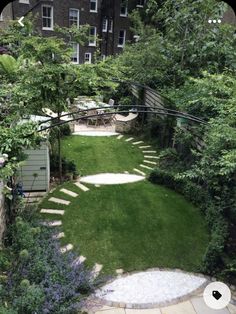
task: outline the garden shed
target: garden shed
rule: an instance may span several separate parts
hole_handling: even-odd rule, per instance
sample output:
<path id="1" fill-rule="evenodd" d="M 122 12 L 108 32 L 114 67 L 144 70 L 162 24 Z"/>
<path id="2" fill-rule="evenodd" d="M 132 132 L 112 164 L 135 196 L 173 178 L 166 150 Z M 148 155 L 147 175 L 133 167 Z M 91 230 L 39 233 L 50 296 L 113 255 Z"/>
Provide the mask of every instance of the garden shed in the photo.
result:
<path id="1" fill-rule="evenodd" d="M 18 181 L 22 186 L 23 192 L 49 191 L 50 175 L 50 164 L 49 147 L 49 143 L 46 137 L 41 143 L 40 147 L 36 149 L 28 149 L 23 151 L 28 157 L 23 164 L 19 170 Z M 48 120 L 48 117 L 40 116 L 31 116 L 22 122 L 25 122 L 30 120 L 34 122 L 39 122 L 43 121 Z M 39 125 L 43 127 L 50 125 L 47 123 Z"/>

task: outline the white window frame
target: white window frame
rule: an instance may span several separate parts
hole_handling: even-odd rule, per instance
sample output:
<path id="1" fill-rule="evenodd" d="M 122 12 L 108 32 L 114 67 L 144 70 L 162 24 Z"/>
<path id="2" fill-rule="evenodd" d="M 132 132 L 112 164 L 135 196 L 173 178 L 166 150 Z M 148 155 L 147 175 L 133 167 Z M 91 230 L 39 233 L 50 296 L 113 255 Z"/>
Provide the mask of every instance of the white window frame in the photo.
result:
<path id="1" fill-rule="evenodd" d="M 84 59 L 84 63 L 91 64 L 92 62 L 92 53 L 90 52 L 85 52 Z M 90 56 L 89 57 L 87 61 L 86 60 L 86 55 Z"/>
<path id="2" fill-rule="evenodd" d="M 29 4 L 29 0 L 19 0 L 19 3 L 25 4 Z"/>
<path id="3" fill-rule="evenodd" d="M 137 0 L 137 4 L 136 7 L 141 8 L 143 8 L 145 4 L 145 0 Z M 139 3 L 142 2 L 142 4 Z"/>
<path id="4" fill-rule="evenodd" d="M 80 11 L 77 9 L 73 8 L 69 8 L 69 27 L 73 26 L 70 24 L 71 18 L 70 12 L 72 11 L 76 11 L 77 13 L 77 26 L 79 29 L 80 21 Z"/>
<path id="5" fill-rule="evenodd" d="M 109 22 L 109 33 L 112 33 L 113 31 L 113 19 L 110 19 Z"/>
<path id="6" fill-rule="evenodd" d="M 120 3 L 120 16 L 123 17 L 127 17 L 128 15 L 128 0 L 121 0 Z M 122 4 L 123 1 L 126 1 L 125 13 L 123 13 L 121 12 Z"/>
<path id="7" fill-rule="evenodd" d="M 71 58 L 72 59 L 74 55 L 75 53 L 76 55 L 77 61 L 72 60 L 70 61 L 74 64 L 79 64 L 79 44 L 75 42 L 70 43 L 72 44 L 72 48 L 74 48 L 74 45 L 76 45 L 76 53 L 75 50 Z"/>
<path id="8" fill-rule="evenodd" d="M 119 48 L 123 48 L 125 46 L 126 36 L 126 30 L 124 29 L 120 29 L 119 32 L 118 42 L 118 46 Z M 123 45 L 119 44 L 119 40 L 121 37 L 120 36 L 120 32 L 123 31 L 124 33 L 124 37 L 122 37 L 123 39 L 123 44 L 121 44 Z"/>
<path id="9" fill-rule="evenodd" d="M 54 10 L 53 6 L 44 4 L 42 6 L 42 29 L 45 30 L 53 30 L 54 28 Z M 43 24 L 43 19 L 46 18 L 50 18 L 48 17 L 44 17 L 43 14 L 43 9 L 44 7 L 51 8 L 51 15 L 50 20 L 51 18 L 51 25 L 53 26 L 49 27 L 44 27 Z"/>
<path id="10" fill-rule="evenodd" d="M 90 4 L 89 2 L 90 8 L 90 12 L 95 13 L 99 12 L 97 11 L 98 7 L 98 2 L 97 1 L 99 0 L 90 0 Z M 95 3 L 95 10 L 91 10 L 91 3 Z"/>
<path id="11" fill-rule="evenodd" d="M 94 41 L 92 42 L 90 37 L 89 39 L 89 46 L 94 47 L 96 47 L 96 41 L 97 31 L 97 27 L 95 26 L 90 26 L 90 28 L 94 28 L 95 31 L 94 36 Z M 90 33 L 89 31 L 89 36 L 91 36 Z"/>
<path id="12" fill-rule="evenodd" d="M 107 32 L 108 28 L 108 18 L 105 18 L 104 16 L 102 24 L 102 32 Z"/>

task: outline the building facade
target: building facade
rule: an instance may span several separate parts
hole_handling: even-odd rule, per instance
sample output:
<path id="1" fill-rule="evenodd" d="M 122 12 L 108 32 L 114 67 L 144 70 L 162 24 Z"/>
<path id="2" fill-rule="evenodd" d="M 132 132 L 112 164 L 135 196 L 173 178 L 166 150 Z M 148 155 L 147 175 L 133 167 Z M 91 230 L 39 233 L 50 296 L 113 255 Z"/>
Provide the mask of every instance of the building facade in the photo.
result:
<path id="1" fill-rule="evenodd" d="M 74 24 L 78 26 L 88 24 L 90 25 L 90 38 L 87 45 L 81 46 L 77 43 L 72 44 L 74 51 L 72 58 L 72 62 L 79 64 L 85 62 L 90 63 L 93 61 L 95 52 L 99 49 L 102 58 L 120 53 L 123 49 L 126 43 L 134 40 L 133 35 L 130 30 L 130 23 L 129 14 L 133 9 L 138 8 L 142 9 L 146 0 L 17 0 L 12 3 L 12 15 L 13 19 L 17 19 L 31 12 L 35 16 L 36 26 L 42 36 L 53 36 L 55 25 L 62 27 L 69 27 Z"/>

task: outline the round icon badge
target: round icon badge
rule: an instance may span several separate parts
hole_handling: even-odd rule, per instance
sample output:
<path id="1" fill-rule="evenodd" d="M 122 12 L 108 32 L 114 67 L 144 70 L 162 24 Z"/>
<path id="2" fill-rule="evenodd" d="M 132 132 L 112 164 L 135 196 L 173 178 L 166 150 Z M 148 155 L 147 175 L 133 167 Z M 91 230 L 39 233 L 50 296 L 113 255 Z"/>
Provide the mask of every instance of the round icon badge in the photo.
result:
<path id="1" fill-rule="evenodd" d="M 231 292 L 227 285 L 221 282 L 215 282 L 208 284 L 204 291 L 203 296 L 205 302 L 207 306 L 213 309 L 217 310 L 225 308 L 230 302 L 231 298 Z"/>

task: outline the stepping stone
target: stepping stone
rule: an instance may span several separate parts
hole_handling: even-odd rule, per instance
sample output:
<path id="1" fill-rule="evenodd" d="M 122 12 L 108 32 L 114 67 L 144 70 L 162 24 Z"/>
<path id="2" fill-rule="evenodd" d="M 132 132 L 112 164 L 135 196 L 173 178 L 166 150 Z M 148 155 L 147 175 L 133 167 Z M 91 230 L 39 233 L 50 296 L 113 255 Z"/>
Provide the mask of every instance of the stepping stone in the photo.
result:
<path id="1" fill-rule="evenodd" d="M 66 205 L 69 205 L 70 203 L 70 201 L 68 201 L 61 199 L 53 197 L 52 197 L 48 200 L 55 203 Z"/>
<path id="2" fill-rule="evenodd" d="M 74 184 L 83 191 L 85 192 L 90 190 L 88 189 L 90 188 L 88 188 L 79 182 L 75 182 Z"/>
<path id="3" fill-rule="evenodd" d="M 42 223 L 43 226 L 52 227 L 61 226 L 62 225 L 62 221 L 58 220 L 59 221 L 52 221 L 46 222 L 46 221 Z"/>
<path id="4" fill-rule="evenodd" d="M 95 187 L 100 187 L 100 185 L 96 184 Z"/>
<path id="5" fill-rule="evenodd" d="M 120 139 L 124 137 L 124 135 L 120 135 L 116 138 L 119 139 Z"/>
<path id="6" fill-rule="evenodd" d="M 138 169 L 134 168 L 133 170 L 138 173 L 144 176 L 147 175 L 145 173 Z"/>
<path id="7" fill-rule="evenodd" d="M 99 274 L 103 267 L 103 265 L 99 264 L 96 263 L 93 268 L 92 271 L 92 278 L 95 279 Z"/>
<path id="8" fill-rule="evenodd" d="M 40 213 L 49 214 L 53 214 L 64 215 L 64 212 L 66 211 L 62 210 L 50 209 L 41 209 Z"/>
<path id="9" fill-rule="evenodd" d="M 63 188 L 61 189 L 60 190 L 60 191 L 68 195 L 73 197 L 77 197 L 78 195 L 78 194 L 67 189 Z"/>
<path id="10" fill-rule="evenodd" d="M 148 166 L 141 164 L 140 167 L 151 170 L 153 170 L 155 169 Z"/>
<path id="11" fill-rule="evenodd" d="M 154 156 L 144 155 L 145 158 L 160 159 L 159 158 L 158 156 Z"/>
<path id="12" fill-rule="evenodd" d="M 65 253 L 73 249 L 73 245 L 71 244 L 67 244 L 67 245 L 61 248 L 60 247 L 60 252 L 63 253 Z"/>
<path id="13" fill-rule="evenodd" d="M 53 239 L 60 239 L 64 237 L 65 237 L 65 236 L 64 232 L 61 232 L 52 236 Z"/>
<path id="14" fill-rule="evenodd" d="M 129 172 L 128 171 L 124 171 L 125 174 L 129 174 Z"/>
<path id="15" fill-rule="evenodd" d="M 150 164 L 157 165 L 157 163 L 152 161 L 144 160 L 144 162 Z"/>
<path id="16" fill-rule="evenodd" d="M 139 142 L 134 142 L 133 145 L 137 145 L 143 143 L 143 141 L 137 141 Z"/>
<path id="17" fill-rule="evenodd" d="M 145 148 L 151 148 L 151 146 L 149 145 L 145 146 L 139 146 L 139 148 L 142 148 L 140 149 Z"/>
<path id="18" fill-rule="evenodd" d="M 86 257 L 85 257 L 81 255 L 82 256 L 77 257 L 72 263 L 71 265 L 73 266 L 77 266 L 83 263 L 86 259 Z"/>
<path id="19" fill-rule="evenodd" d="M 155 151 L 143 151 L 143 153 L 157 153 L 157 151 L 153 150 Z"/>
<path id="20" fill-rule="evenodd" d="M 127 139 L 124 141 L 128 142 L 133 140 L 135 138 L 131 137 Z"/>
<path id="21" fill-rule="evenodd" d="M 123 274 L 124 272 L 124 270 L 122 269 L 116 269 L 116 273 L 119 275 Z"/>

